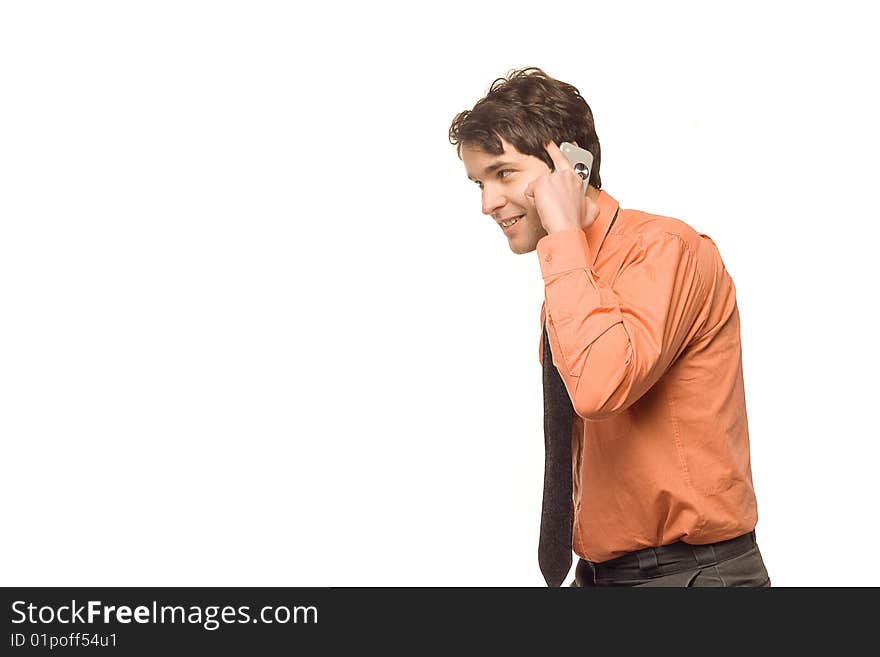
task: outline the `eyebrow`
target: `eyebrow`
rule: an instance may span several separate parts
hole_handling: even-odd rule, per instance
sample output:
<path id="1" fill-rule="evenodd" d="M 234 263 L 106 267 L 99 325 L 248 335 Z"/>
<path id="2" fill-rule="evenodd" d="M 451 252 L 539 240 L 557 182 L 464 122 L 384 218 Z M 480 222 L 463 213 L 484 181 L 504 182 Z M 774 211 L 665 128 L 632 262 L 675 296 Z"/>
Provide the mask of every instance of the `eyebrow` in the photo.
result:
<path id="1" fill-rule="evenodd" d="M 503 167 L 517 166 L 515 162 L 504 161 L 500 161 L 492 164 L 486 167 L 483 173 L 484 176 L 490 174 L 495 171 Z M 477 183 L 477 180 L 468 176 L 469 179 Z"/>

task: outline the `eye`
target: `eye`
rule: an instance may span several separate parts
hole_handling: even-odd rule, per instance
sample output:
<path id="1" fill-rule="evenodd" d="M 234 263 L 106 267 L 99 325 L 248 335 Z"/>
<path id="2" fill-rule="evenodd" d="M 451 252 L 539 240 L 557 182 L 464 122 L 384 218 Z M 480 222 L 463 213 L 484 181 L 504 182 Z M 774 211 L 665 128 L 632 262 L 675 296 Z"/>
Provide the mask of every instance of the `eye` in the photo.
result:
<path id="1" fill-rule="evenodd" d="M 507 169 L 503 169 L 498 172 L 498 177 L 503 179 L 507 177 L 507 176 L 502 174 L 508 174 L 513 173 L 513 170 Z"/>

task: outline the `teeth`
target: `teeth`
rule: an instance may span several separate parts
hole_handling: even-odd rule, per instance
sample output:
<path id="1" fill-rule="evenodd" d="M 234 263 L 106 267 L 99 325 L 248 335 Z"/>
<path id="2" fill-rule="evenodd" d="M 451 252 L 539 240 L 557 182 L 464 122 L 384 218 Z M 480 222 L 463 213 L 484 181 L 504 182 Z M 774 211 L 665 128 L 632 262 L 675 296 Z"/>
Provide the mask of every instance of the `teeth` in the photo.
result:
<path id="1" fill-rule="evenodd" d="M 517 217 L 505 222 L 501 222 L 500 225 L 505 228 L 509 227 L 515 224 L 521 217 Z"/>

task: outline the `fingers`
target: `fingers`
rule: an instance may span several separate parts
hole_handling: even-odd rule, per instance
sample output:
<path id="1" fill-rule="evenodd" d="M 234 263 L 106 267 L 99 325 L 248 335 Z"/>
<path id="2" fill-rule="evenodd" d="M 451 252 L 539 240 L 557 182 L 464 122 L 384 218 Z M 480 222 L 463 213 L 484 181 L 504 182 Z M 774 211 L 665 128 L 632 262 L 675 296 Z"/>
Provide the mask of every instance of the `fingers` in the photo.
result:
<path id="1" fill-rule="evenodd" d="M 574 170 L 572 164 L 562 152 L 555 142 L 551 140 L 545 144 L 545 149 L 548 153 L 553 161 L 555 170 L 560 170 L 569 169 Z"/>

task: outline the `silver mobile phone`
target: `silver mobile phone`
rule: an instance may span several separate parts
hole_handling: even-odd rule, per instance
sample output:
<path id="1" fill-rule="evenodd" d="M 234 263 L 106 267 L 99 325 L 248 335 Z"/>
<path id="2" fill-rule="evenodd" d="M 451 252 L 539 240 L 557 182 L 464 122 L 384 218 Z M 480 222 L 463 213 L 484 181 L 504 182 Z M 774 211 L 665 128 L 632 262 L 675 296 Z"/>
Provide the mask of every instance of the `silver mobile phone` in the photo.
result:
<path id="1" fill-rule="evenodd" d="M 586 192 L 590 177 L 593 161 L 593 157 L 590 152 L 571 143 L 563 141 L 560 145 L 560 149 L 572 164 L 575 170 L 584 181 L 583 188 L 584 192 Z"/>

